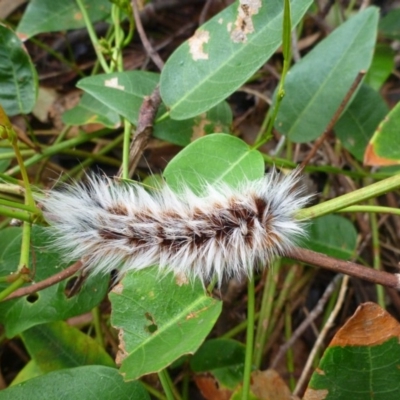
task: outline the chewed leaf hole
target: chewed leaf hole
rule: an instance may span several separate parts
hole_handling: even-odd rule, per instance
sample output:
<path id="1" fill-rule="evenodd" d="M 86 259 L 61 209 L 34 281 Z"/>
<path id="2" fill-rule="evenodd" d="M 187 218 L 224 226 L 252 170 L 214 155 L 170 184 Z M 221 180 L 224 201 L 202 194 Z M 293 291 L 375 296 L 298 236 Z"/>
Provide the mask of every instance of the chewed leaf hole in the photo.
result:
<path id="1" fill-rule="evenodd" d="M 30 303 L 34 303 L 39 299 L 39 295 L 37 293 L 33 293 L 29 295 L 26 298 L 26 300 Z"/>
<path id="2" fill-rule="evenodd" d="M 82 278 L 77 276 L 74 276 L 67 280 L 64 291 L 64 293 L 67 298 L 71 298 L 79 292 L 83 282 Z"/>
<path id="3" fill-rule="evenodd" d="M 145 314 L 145 318 L 152 323 L 149 324 L 151 325 L 146 325 L 145 329 L 150 333 L 153 333 L 157 331 L 158 329 L 158 327 L 154 320 L 153 316 L 150 313 L 146 312 Z"/>

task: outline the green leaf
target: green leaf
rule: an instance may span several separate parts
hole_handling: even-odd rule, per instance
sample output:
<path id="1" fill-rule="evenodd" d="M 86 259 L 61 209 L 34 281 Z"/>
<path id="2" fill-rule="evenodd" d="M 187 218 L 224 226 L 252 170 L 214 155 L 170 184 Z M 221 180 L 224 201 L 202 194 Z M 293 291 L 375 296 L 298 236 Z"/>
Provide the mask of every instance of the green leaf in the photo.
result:
<path id="1" fill-rule="evenodd" d="M 382 34 L 388 38 L 395 39 L 400 39 L 400 8 L 394 9 L 389 12 L 386 16 L 382 18 L 379 25 L 379 29 Z"/>
<path id="2" fill-rule="evenodd" d="M 75 328 L 62 321 L 58 321 L 50 323 L 37 325 L 23 332 L 21 337 L 28 352 L 37 365 L 44 373 L 66 368 L 71 368 L 86 365 L 101 365 L 113 367 L 115 366 L 114 362 L 105 350 L 94 339 Z"/>
<path id="3" fill-rule="evenodd" d="M 249 79 L 273 54 L 282 42 L 282 36 L 283 0 L 263 0 L 259 9 L 255 2 L 249 3 L 247 12 L 250 16 L 243 20 L 239 15 L 239 2 L 237 1 L 200 27 L 192 38 L 182 44 L 169 58 L 162 71 L 160 85 L 162 99 L 169 108 L 171 118 L 179 120 L 189 118 L 206 111 L 226 98 Z M 313 1 L 307 0 L 293 0 L 291 4 L 293 26 L 298 23 Z"/>
<path id="4" fill-rule="evenodd" d="M 385 44 L 377 43 L 374 55 L 371 66 L 365 78 L 364 82 L 376 90 L 379 91 L 382 86 L 386 81 L 391 74 L 393 69 L 395 68 L 394 59 L 394 52 L 389 44 Z"/>
<path id="5" fill-rule="evenodd" d="M 85 27 L 85 23 L 76 1 L 68 1 L 56 2 L 52 0 L 31 0 L 28 5 L 17 28 L 17 32 L 19 37 L 25 40 L 39 33 L 50 32 L 57 32 L 64 30 L 76 29 Z M 94 22 L 106 19 L 110 13 L 111 9 L 109 0 L 82 0 L 84 4 L 91 21 Z"/>
<path id="6" fill-rule="evenodd" d="M 313 374 L 303 400 L 321 399 L 328 400 L 398 400 L 399 394 L 400 370 L 398 366 L 400 358 L 400 324 L 384 310 L 374 303 L 365 303 L 360 305 L 356 312 L 337 333 L 322 357 L 317 370 Z"/>
<path id="7" fill-rule="evenodd" d="M 132 124 L 137 125 L 139 113 L 144 97 L 151 94 L 158 82 L 159 78 L 158 74 L 142 71 L 128 71 L 124 72 L 98 75 L 82 79 L 78 82 L 78 86 L 98 100 L 105 106 L 129 120 Z M 186 120 L 178 121 L 165 118 L 154 124 L 154 137 L 182 146 L 186 146 L 195 138 L 211 132 L 227 131 L 232 121 L 232 114 L 228 104 L 223 102 L 210 110 L 205 114 Z M 157 114 L 159 116 L 163 115 L 167 111 L 162 104 Z"/>
<path id="8" fill-rule="evenodd" d="M 229 132 L 230 126 L 232 122 L 232 112 L 227 102 L 221 102 L 206 112 L 193 118 L 179 121 L 166 118 L 155 124 L 154 129 L 153 136 L 159 139 L 164 140 L 177 145 L 184 146 L 188 145 L 194 140 L 208 134 L 216 132 Z"/>
<path id="9" fill-rule="evenodd" d="M 24 382 L 15 386 L 0 391 L 0 400 L 67 400 L 74 399 L 97 400 L 108 400 L 111 398 L 121 400 L 150 400 L 150 397 L 139 381 L 125 383 L 117 369 L 103 366 L 86 366 L 62 370 L 50 373 Z"/>
<path id="10" fill-rule="evenodd" d="M 62 120 L 65 124 L 76 125 L 83 125 L 97 123 L 103 124 L 105 126 L 111 128 L 117 128 L 120 124 L 120 118 L 117 113 L 89 94 L 88 93 L 84 93 L 77 106 L 65 112 L 62 116 Z"/>
<path id="11" fill-rule="evenodd" d="M 98 276 L 90 275 L 84 283 L 80 291 L 74 296 L 68 299 L 66 287 L 75 279 L 74 277 L 51 286 L 35 294 L 0 303 L 0 321 L 5 327 L 6 336 L 11 337 L 33 326 L 47 322 L 64 319 L 87 312 L 100 303 L 107 292 L 109 278 L 105 276 Z M 32 231 L 32 251 L 35 255 L 30 267 L 35 274 L 35 282 L 41 281 L 55 274 L 66 267 L 58 252 L 51 250 L 49 233 L 46 229 L 35 226 Z M 0 231 L 0 276 L 6 276 L 15 271 L 18 265 L 21 246 L 21 228 L 8 228 Z M 2 282 L 0 286 L 1 291 L 9 284 Z"/>
<path id="12" fill-rule="evenodd" d="M 123 375 L 125 380 L 134 380 L 144 375 L 162 370 L 184 354 L 194 353 L 211 330 L 221 311 L 222 303 L 206 295 L 202 284 L 198 281 L 190 283 L 176 282 L 171 273 L 162 278 L 157 268 L 145 268 L 147 269 L 126 274 L 122 281 L 110 294 L 112 309 L 111 321 L 113 326 L 119 330 L 120 344 L 120 351 L 116 361 L 121 363 L 120 371 Z"/>
<path id="13" fill-rule="evenodd" d="M 378 8 L 370 7 L 344 23 L 319 44 L 289 71 L 285 84 L 285 96 L 282 101 L 275 124 L 275 128 L 295 142 L 307 142 L 315 139 L 323 133 L 360 71 L 368 69 L 371 62 L 376 38 L 378 16 Z"/>
<path id="14" fill-rule="evenodd" d="M 229 339 L 211 339 L 204 343 L 190 360 L 190 365 L 192 370 L 197 373 L 201 373 L 210 372 L 218 381 L 219 385 L 233 390 L 237 385 L 241 383 L 243 379 L 243 374 L 245 354 L 245 347 L 242 343 Z"/>
<path id="15" fill-rule="evenodd" d="M 398 145 L 399 130 L 400 124 L 400 101 L 387 115 L 380 124 L 374 134 L 369 143 L 365 154 L 364 161 L 365 165 L 379 166 L 400 164 L 400 149 Z"/>
<path id="16" fill-rule="evenodd" d="M 355 98 L 336 124 L 334 130 L 336 135 L 341 141 L 344 147 L 361 162 L 363 160 L 365 151 L 369 141 L 379 124 L 388 112 L 388 108 L 380 94 L 370 87 L 366 85 L 362 85 Z"/>
<path id="17" fill-rule="evenodd" d="M 347 219 L 341 216 L 335 215 L 327 215 L 313 220 L 309 228 L 309 236 L 303 246 L 310 249 L 327 255 L 333 257 L 346 260 L 350 259 L 353 255 L 356 248 L 357 232 L 353 224 Z"/>
<path id="18" fill-rule="evenodd" d="M 244 141 L 233 136 L 225 134 L 213 134 L 204 137 L 193 142 L 174 157 L 165 169 L 164 175 L 168 183 L 174 190 L 178 191 L 184 181 L 194 192 L 199 192 L 206 182 L 216 185 L 219 182 L 225 182 L 232 185 L 236 185 L 245 179 L 250 180 L 254 180 L 260 178 L 264 175 L 264 162 L 260 153 L 256 150 L 251 149 Z"/>
<path id="19" fill-rule="evenodd" d="M 159 75 L 155 73 L 143 71 L 128 71 L 126 72 L 119 72 L 107 74 L 101 74 L 81 79 L 77 84 L 78 87 L 84 90 L 98 100 L 127 119 L 135 125 L 137 124 L 139 112 L 144 96 L 150 95 L 158 83 Z"/>
<path id="20" fill-rule="evenodd" d="M 35 104 L 37 95 L 37 74 L 33 64 L 23 44 L 13 31 L 6 26 L 0 23 L 0 88 L 0 103 L 6 113 L 10 116 L 29 113 L 33 108 Z"/>

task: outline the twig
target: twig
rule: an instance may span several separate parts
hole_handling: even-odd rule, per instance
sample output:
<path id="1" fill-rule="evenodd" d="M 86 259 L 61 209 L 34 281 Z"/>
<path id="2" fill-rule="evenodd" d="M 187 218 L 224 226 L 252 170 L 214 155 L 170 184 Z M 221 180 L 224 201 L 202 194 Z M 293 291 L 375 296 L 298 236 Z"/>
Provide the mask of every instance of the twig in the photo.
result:
<path id="1" fill-rule="evenodd" d="M 134 17 L 137 30 L 143 45 L 148 55 L 159 69 L 162 70 L 164 63 L 163 61 L 151 44 L 147 37 L 142 24 L 140 17 L 139 8 L 138 10 L 137 0 L 132 0 L 131 4 L 133 9 Z"/>
<path id="2" fill-rule="evenodd" d="M 314 144 L 313 148 L 311 150 L 303 161 L 300 166 L 301 169 L 304 169 L 305 167 L 312 158 L 323 143 L 327 138 L 329 134 L 335 125 L 344 109 L 361 82 L 362 79 L 367 72 L 363 70 L 359 72 L 349 90 L 330 121 L 324 132 Z"/>
<path id="3" fill-rule="evenodd" d="M 338 298 L 336 304 L 334 308 L 316 341 L 304 367 L 293 394 L 296 395 L 299 391 L 303 385 L 307 377 L 313 361 L 317 352 L 326 336 L 329 330 L 332 326 L 343 304 L 348 285 L 349 277 L 345 276 L 343 279 Z"/>
<path id="4" fill-rule="evenodd" d="M 327 269 L 335 272 L 344 274 L 388 287 L 400 290 L 400 274 L 393 274 L 383 271 L 375 270 L 349 261 L 345 261 L 333 258 L 326 255 L 302 248 L 296 248 L 287 253 L 286 256 L 302 262 Z"/>
<path id="5" fill-rule="evenodd" d="M 153 131 L 153 123 L 158 109 L 161 103 L 161 99 L 159 89 L 158 85 L 149 97 L 145 97 L 139 112 L 139 119 L 135 135 L 130 146 L 129 163 L 129 168 L 130 174 L 135 169 Z M 118 176 L 122 176 L 122 166 L 118 172 Z"/>
<path id="6" fill-rule="evenodd" d="M 60 272 L 44 280 L 29 286 L 23 287 L 15 291 L 7 297 L 4 301 L 5 301 L 31 294 L 44 289 L 60 282 L 72 276 L 82 268 L 82 263 L 83 262 L 79 261 L 74 264 Z"/>
<path id="7" fill-rule="evenodd" d="M 336 275 L 334 279 L 330 283 L 325 290 L 325 291 L 315 307 L 308 315 L 306 319 L 300 324 L 291 337 L 285 344 L 281 346 L 278 352 L 270 366 L 274 370 L 281 359 L 287 351 L 302 334 L 317 317 L 323 312 L 325 304 L 329 299 L 331 295 L 334 291 L 339 281 L 344 276 L 340 275 Z"/>

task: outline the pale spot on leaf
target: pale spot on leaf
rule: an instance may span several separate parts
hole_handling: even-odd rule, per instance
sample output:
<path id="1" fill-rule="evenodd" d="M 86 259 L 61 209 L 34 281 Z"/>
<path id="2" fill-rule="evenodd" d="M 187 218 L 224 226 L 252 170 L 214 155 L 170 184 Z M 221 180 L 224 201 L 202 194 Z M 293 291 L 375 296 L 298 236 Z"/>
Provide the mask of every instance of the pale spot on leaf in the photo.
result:
<path id="1" fill-rule="evenodd" d="M 188 40 L 190 53 L 191 54 L 194 61 L 201 60 L 201 59 L 205 60 L 209 57 L 207 53 L 205 53 L 203 48 L 204 44 L 209 42 L 210 36 L 208 31 L 207 31 L 197 30 L 194 35 Z"/>
<path id="2" fill-rule="evenodd" d="M 115 77 L 108 80 L 105 80 L 104 86 L 113 88 L 121 90 L 125 90 L 125 87 L 121 85 L 119 85 L 118 81 L 118 77 Z"/>
<path id="3" fill-rule="evenodd" d="M 234 30 L 231 33 L 231 37 L 232 41 L 236 43 L 243 42 L 247 42 L 247 35 L 254 32 L 254 27 L 252 19 L 252 16 L 258 13 L 261 6 L 261 0 L 240 0 L 238 11 L 238 15 L 236 20 L 234 24 L 235 26 Z"/>

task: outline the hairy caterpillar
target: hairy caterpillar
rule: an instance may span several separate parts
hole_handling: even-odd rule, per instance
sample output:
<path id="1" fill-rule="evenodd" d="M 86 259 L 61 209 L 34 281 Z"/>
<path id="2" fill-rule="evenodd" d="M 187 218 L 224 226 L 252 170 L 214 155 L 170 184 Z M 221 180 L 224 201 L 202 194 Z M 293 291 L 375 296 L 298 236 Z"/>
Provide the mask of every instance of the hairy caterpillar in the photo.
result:
<path id="1" fill-rule="evenodd" d="M 44 215 L 54 232 L 55 244 L 70 259 L 83 259 L 85 267 L 95 273 L 106 273 L 118 267 L 122 273 L 159 264 L 160 270 L 190 277 L 199 277 L 204 283 L 215 274 L 219 282 L 225 277 L 251 275 L 254 267 L 268 265 L 274 257 L 281 255 L 294 246 L 297 238 L 304 235 L 304 224 L 294 218 L 296 211 L 305 205 L 310 196 L 306 195 L 297 170 L 285 176 L 274 171 L 255 181 L 244 181 L 234 189 L 226 184 L 204 185 L 203 195 L 197 195 L 184 185 L 179 195 L 166 185 L 150 194 L 139 183 L 128 184 L 115 181 L 108 178 L 89 177 L 88 185 L 78 184 L 66 186 L 60 191 L 51 190 L 43 201 Z"/>

